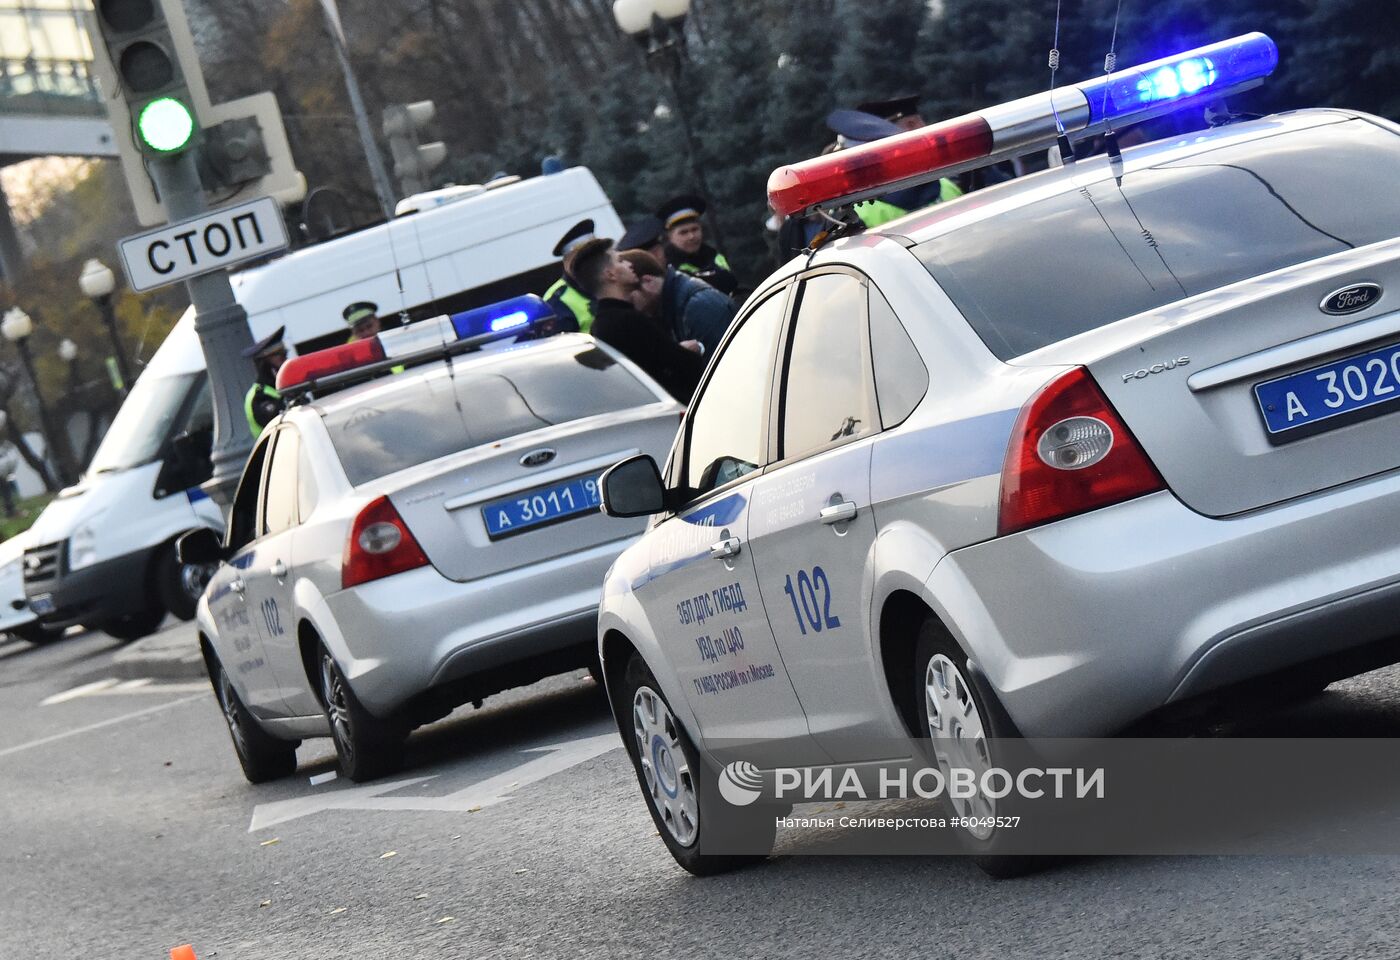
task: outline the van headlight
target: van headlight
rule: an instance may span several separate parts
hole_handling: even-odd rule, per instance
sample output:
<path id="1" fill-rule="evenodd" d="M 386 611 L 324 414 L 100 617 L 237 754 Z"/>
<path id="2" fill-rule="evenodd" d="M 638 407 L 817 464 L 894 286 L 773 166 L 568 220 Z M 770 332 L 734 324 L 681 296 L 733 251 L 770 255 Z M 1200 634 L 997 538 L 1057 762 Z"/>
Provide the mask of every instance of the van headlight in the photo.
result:
<path id="1" fill-rule="evenodd" d="M 92 565 L 98 560 L 96 532 L 89 526 L 82 526 L 76 530 L 69 540 L 68 549 L 68 566 L 71 571 L 76 571 Z"/>
<path id="2" fill-rule="evenodd" d="M 13 560 L 0 566 L 0 583 L 12 579 L 18 580 L 22 578 L 22 571 L 23 557 Z"/>

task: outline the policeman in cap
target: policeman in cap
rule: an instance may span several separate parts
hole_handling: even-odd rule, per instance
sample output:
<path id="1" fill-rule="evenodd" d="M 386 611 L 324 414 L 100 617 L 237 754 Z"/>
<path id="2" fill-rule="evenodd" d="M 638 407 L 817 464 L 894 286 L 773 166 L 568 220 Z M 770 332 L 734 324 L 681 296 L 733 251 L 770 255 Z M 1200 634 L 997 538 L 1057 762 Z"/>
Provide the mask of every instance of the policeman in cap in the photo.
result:
<path id="1" fill-rule="evenodd" d="M 351 331 L 347 343 L 367 339 L 376 335 L 380 332 L 382 325 L 378 315 L 378 308 L 375 303 L 367 301 L 360 301 L 351 304 L 345 308 L 342 315 Z"/>
<path id="2" fill-rule="evenodd" d="M 586 219 L 577 223 L 561 238 L 552 251 L 553 256 L 563 258 L 563 276 L 545 291 L 544 298 L 557 315 L 559 329 L 568 332 L 576 331 L 587 333 L 593 322 L 591 299 L 580 290 L 570 271 L 570 265 L 573 253 L 594 238 L 595 225 L 593 219 Z"/>
<path id="3" fill-rule="evenodd" d="M 275 387 L 277 373 L 287 358 L 287 351 L 283 341 L 285 327 L 279 327 L 267 337 L 243 351 L 243 356 L 254 359 L 257 377 L 245 397 L 245 411 L 252 436 L 255 440 L 261 433 L 264 427 L 285 408 L 285 402 Z"/>
<path id="4" fill-rule="evenodd" d="M 696 276 L 728 295 L 733 295 L 739 284 L 725 256 L 705 242 L 702 216 L 706 210 L 706 204 L 702 197 L 694 195 L 680 195 L 666 202 L 656 213 L 664 228 L 666 261 L 680 271 Z"/>

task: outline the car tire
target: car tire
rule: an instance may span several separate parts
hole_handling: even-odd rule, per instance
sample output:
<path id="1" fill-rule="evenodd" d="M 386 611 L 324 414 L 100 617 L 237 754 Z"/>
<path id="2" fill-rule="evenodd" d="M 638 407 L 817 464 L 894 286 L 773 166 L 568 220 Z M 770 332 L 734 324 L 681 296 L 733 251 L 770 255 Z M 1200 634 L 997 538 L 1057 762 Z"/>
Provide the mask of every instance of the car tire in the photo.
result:
<path id="1" fill-rule="evenodd" d="M 209 579 L 210 571 L 202 565 L 180 563 L 173 543 L 162 549 L 157 557 L 152 572 L 155 593 L 163 607 L 179 620 L 188 621 L 194 618 L 199 600 Z"/>
<path id="2" fill-rule="evenodd" d="M 397 771 L 403 764 L 402 745 L 409 731 L 403 724 L 379 718 L 370 713 L 358 699 L 341 669 L 330 654 L 322 647 L 319 662 L 321 699 L 331 731 L 341 773 L 354 782 L 370 781 Z"/>
<path id="3" fill-rule="evenodd" d="M 1019 737 L 995 695 L 970 665 L 967 654 L 938 622 L 930 618 L 921 625 L 916 645 L 914 679 L 918 718 L 918 736 L 928 742 L 928 753 L 947 777 L 949 766 L 990 767 L 998 765 L 996 742 Z M 1016 877 L 1041 868 L 1046 858 L 1001 853 L 1010 838 L 1007 830 L 994 827 L 987 831 L 966 829 L 957 830 L 958 841 L 985 873 L 996 878 Z M 1010 797 L 992 803 L 984 798 L 961 801 L 945 798 L 953 817 L 979 817 L 1014 814 Z"/>
<path id="4" fill-rule="evenodd" d="M 166 612 L 163 607 L 156 607 L 130 614 L 102 623 L 98 628 L 113 638 L 125 643 L 137 640 L 156 632 L 165 618 Z"/>
<path id="5" fill-rule="evenodd" d="M 13 636 L 34 646 L 40 646 L 61 638 L 64 634 L 64 630 L 60 628 L 49 628 L 36 621 L 12 629 L 7 631 Z"/>
<path id="6" fill-rule="evenodd" d="M 290 776 L 298 768 L 295 751 L 300 741 L 287 741 L 276 738 L 266 732 L 243 704 L 230 678 L 219 662 L 211 655 L 208 661 L 211 682 L 226 722 L 235 751 L 246 778 L 251 783 L 258 784 Z"/>
<path id="7" fill-rule="evenodd" d="M 690 737 L 676 719 L 659 685 L 641 657 L 634 654 L 627 664 L 616 710 L 621 734 L 656 829 L 675 861 L 692 875 L 705 876 L 731 871 L 766 859 L 772 847 L 776 830 L 774 811 L 766 805 L 739 807 L 724 803 L 719 794 L 718 778 L 701 759 Z M 725 831 L 727 843 L 762 852 L 743 854 L 713 852 L 715 831 L 706 827 L 720 817 L 726 818 Z"/>

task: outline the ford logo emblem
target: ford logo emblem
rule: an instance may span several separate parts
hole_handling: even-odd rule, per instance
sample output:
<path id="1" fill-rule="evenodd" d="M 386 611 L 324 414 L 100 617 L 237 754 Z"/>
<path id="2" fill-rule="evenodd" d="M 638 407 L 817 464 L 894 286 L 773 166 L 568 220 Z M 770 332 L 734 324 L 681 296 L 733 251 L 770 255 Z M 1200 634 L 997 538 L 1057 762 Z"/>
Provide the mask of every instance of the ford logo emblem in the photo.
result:
<path id="1" fill-rule="evenodd" d="M 1358 283 L 1337 290 L 1327 295 L 1320 304 L 1320 309 L 1325 313 L 1331 315 L 1345 315 L 1361 311 L 1371 306 L 1379 300 L 1383 291 L 1380 285 L 1373 283 Z"/>
<path id="2" fill-rule="evenodd" d="M 528 453 L 520 458 L 520 464 L 525 467 L 537 467 L 542 466 L 552 461 L 557 455 L 555 450 L 550 448 L 542 448 Z"/>

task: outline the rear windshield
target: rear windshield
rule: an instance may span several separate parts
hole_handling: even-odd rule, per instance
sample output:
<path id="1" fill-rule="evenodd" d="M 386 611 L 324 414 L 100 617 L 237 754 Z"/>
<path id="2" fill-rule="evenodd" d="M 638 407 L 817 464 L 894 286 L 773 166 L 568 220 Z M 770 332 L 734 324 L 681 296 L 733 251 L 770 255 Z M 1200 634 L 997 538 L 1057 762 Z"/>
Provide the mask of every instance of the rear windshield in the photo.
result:
<path id="1" fill-rule="evenodd" d="M 571 350 L 524 347 L 485 364 L 442 365 L 429 375 L 410 372 L 399 376 L 408 382 L 401 385 L 393 378 L 358 401 L 323 415 L 323 420 L 350 482 L 355 485 L 459 451 L 557 424 L 656 402 L 656 396 L 605 352 L 590 345 Z"/>
<path id="2" fill-rule="evenodd" d="M 1400 142 L 1394 134 L 1366 120 L 1350 120 L 1225 147 L 1126 175 L 1119 186 L 1113 178 L 991 217 L 916 246 L 913 250 L 991 350 L 1005 360 L 1132 315 L 1264 273 L 1400 235 Z"/>

